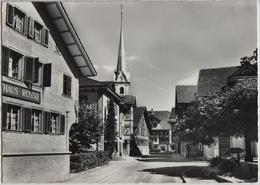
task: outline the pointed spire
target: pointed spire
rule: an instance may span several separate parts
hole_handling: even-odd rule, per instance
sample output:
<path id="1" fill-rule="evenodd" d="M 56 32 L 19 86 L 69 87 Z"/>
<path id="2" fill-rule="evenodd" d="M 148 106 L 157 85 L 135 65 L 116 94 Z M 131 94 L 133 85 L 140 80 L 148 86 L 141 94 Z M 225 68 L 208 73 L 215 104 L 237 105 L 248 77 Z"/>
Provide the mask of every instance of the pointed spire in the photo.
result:
<path id="1" fill-rule="evenodd" d="M 118 56 L 117 66 L 116 73 L 116 77 L 117 79 L 117 75 L 121 72 L 125 73 L 126 74 L 127 72 L 125 56 L 124 40 L 123 37 L 123 7 L 121 3 L 121 13 L 120 11 L 121 16 L 120 33 L 119 47 Z"/>

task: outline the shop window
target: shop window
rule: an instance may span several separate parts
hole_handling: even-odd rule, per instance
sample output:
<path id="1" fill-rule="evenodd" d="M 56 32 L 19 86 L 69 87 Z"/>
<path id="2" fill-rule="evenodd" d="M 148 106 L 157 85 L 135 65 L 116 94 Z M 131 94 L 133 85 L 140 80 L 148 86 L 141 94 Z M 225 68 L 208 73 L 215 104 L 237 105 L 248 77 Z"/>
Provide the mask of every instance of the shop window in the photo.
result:
<path id="1" fill-rule="evenodd" d="M 70 96 L 71 96 L 71 77 L 67 75 L 64 74 L 63 77 L 63 95 Z"/>
<path id="2" fill-rule="evenodd" d="M 13 105 L 7 104 L 3 104 L 2 111 L 2 117 L 3 115 L 2 122 L 2 126 L 3 130 L 7 130 L 20 131 L 22 130 L 21 113 L 21 108 L 22 107 Z"/>
<path id="3" fill-rule="evenodd" d="M 34 132 L 42 132 L 42 111 L 33 109 L 31 112 L 32 112 L 31 115 L 31 131 Z"/>
<path id="4" fill-rule="evenodd" d="M 11 6 L 13 5 L 7 4 L 7 8 L 6 21 L 7 25 L 8 25 L 16 30 L 21 33 L 26 34 L 27 34 L 27 25 L 28 19 L 25 13 L 18 9 L 18 8 Z"/>

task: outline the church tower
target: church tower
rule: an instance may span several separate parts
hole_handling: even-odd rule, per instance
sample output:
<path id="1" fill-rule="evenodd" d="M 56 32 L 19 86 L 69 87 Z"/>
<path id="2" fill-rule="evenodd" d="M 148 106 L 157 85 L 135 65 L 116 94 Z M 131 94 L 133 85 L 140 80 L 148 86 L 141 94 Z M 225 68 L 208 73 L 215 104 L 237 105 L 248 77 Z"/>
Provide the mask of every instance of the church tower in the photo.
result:
<path id="1" fill-rule="evenodd" d="M 118 54 L 117 67 L 115 73 L 115 79 L 114 77 L 115 87 L 116 93 L 117 93 L 121 96 L 130 95 L 130 73 L 126 65 L 126 61 L 124 44 L 123 33 L 123 8 L 121 4 L 121 10 L 120 14 L 121 14 L 120 32 L 119 47 Z"/>

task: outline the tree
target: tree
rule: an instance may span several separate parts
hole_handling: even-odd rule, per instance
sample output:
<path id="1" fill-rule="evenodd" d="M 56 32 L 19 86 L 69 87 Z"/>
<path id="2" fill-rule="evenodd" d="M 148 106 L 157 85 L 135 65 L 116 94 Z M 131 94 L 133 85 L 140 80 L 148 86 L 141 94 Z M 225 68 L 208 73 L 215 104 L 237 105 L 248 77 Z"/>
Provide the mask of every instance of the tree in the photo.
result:
<path id="1" fill-rule="evenodd" d="M 78 114 L 79 118 L 79 119 L 78 123 L 74 123 L 71 128 L 69 133 L 70 139 L 70 151 L 72 151 L 72 153 L 78 153 L 83 152 L 87 150 L 92 147 L 91 146 L 92 144 L 96 144 L 101 141 L 101 137 L 103 134 L 103 127 L 98 118 L 97 114 L 95 110 L 92 106 L 82 103 L 79 106 Z"/>
<path id="2" fill-rule="evenodd" d="M 176 131 L 182 140 L 194 143 L 210 144 L 214 141 L 214 137 L 225 136 L 245 136 L 245 150 L 246 154 L 245 159 L 247 161 L 252 161 L 251 148 L 251 141 L 257 141 L 257 93 L 257 79 L 253 77 L 251 78 L 245 78 L 237 79 L 232 86 L 225 85 L 219 92 L 205 97 L 197 97 L 194 103 L 195 108 L 190 117 L 187 117 L 183 123 L 177 126 Z M 256 68 L 257 53 L 257 49 L 252 57 L 243 57 L 241 64 L 246 64 L 251 65 Z"/>
<path id="3" fill-rule="evenodd" d="M 108 152 L 109 150 L 109 155 L 111 159 L 113 154 L 114 150 L 116 135 L 115 129 L 116 127 L 115 114 L 114 105 L 114 101 L 111 99 L 109 102 L 108 109 L 108 113 L 107 120 L 105 128 L 105 137 L 106 147 L 105 147 Z"/>

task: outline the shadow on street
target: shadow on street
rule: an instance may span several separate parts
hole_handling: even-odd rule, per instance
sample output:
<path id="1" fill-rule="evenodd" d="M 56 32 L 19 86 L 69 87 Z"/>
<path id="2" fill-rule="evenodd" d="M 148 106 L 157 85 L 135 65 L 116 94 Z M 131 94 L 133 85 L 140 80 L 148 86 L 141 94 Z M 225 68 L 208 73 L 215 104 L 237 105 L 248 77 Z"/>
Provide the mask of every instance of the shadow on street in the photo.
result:
<path id="1" fill-rule="evenodd" d="M 199 158 L 185 158 L 179 155 L 180 154 L 168 153 L 159 153 L 157 154 L 152 154 L 149 156 L 145 156 L 141 158 L 138 159 L 138 161 L 147 162 L 183 162 L 200 161 L 205 161 L 205 159 Z"/>
<path id="2" fill-rule="evenodd" d="M 205 167 L 199 166 L 181 166 L 177 167 L 170 167 L 154 168 L 141 170 L 144 172 L 148 172 L 152 174 L 158 174 L 167 176 L 176 177 L 184 176 L 193 178 L 204 179 L 213 179 L 213 177 L 212 177 L 206 173 L 205 172 Z"/>

